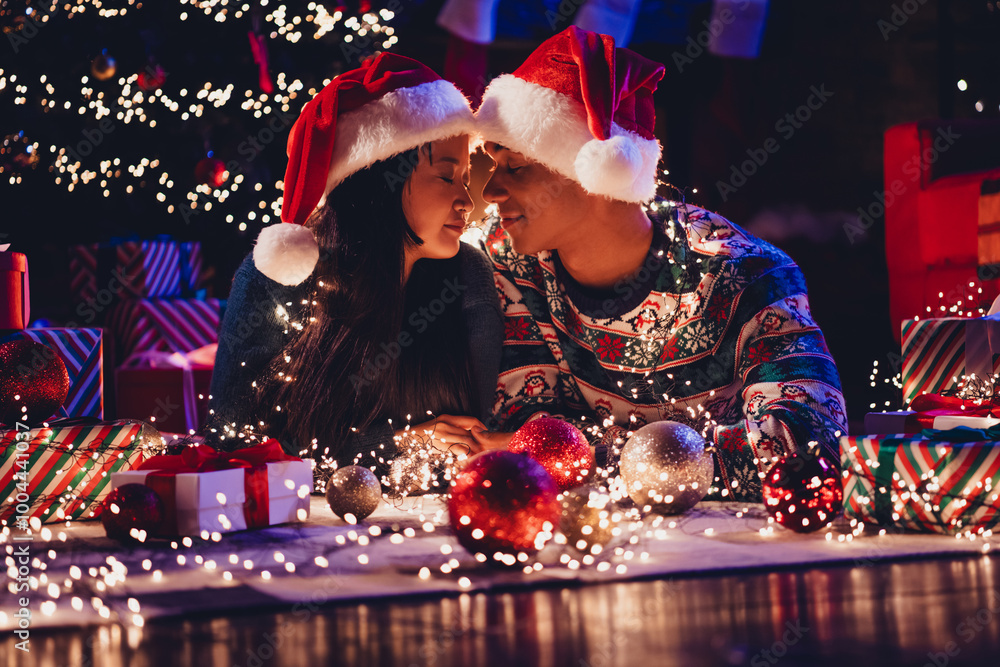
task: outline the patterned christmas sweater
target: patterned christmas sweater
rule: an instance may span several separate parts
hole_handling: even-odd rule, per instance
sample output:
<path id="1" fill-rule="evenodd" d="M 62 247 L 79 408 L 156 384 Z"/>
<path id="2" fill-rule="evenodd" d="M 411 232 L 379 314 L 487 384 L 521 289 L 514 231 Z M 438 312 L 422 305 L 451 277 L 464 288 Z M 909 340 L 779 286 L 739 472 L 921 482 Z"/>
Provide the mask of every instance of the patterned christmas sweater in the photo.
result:
<path id="1" fill-rule="evenodd" d="M 514 252 L 497 219 L 490 221 L 484 246 L 493 263 L 505 321 L 505 337 L 494 411 L 495 427 L 513 431 L 541 410 L 568 419 L 582 429 L 610 466 L 630 432 L 657 419 L 688 422 L 714 440 L 717 482 L 711 495 L 727 499 L 761 500 L 761 477 L 774 458 L 818 441 L 820 454 L 838 461 L 838 432 L 846 433 L 846 412 L 838 373 L 821 331 L 811 317 L 804 278 L 796 264 L 784 253 L 718 215 L 690 205 L 655 200 L 647 211 L 654 224 L 654 239 L 643 266 L 609 290 L 593 290 L 577 284 L 550 250 L 531 257 Z"/>

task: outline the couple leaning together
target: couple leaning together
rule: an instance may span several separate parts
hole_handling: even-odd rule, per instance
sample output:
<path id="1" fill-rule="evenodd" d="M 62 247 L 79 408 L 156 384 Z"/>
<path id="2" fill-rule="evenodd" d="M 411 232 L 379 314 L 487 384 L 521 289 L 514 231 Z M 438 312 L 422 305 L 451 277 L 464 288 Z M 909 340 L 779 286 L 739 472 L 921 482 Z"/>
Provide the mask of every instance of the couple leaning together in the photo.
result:
<path id="1" fill-rule="evenodd" d="M 776 456 L 819 442 L 821 455 L 836 457 L 837 431 L 847 432 L 845 409 L 836 367 L 809 309 L 803 275 L 787 255 L 712 212 L 656 198 L 660 146 L 654 137 L 653 93 L 665 68 L 615 44 L 611 38 L 573 27 L 544 42 L 517 71 L 492 81 L 475 116 L 460 91 L 414 60 L 388 53 L 334 80 L 306 104 L 291 132 L 281 223 L 266 228 L 235 276 L 213 376 L 214 438 L 236 447 L 248 426 L 279 439 L 292 454 L 308 448 L 343 465 L 358 462 L 384 471 L 396 452 L 396 436 L 408 422 L 436 448 L 474 452 L 506 446 L 513 432 L 532 417 L 545 413 L 572 421 L 588 436 L 600 462 L 609 464 L 631 430 L 657 420 L 683 421 L 698 428 L 715 448 L 719 496 L 759 500 L 760 474 Z M 482 194 L 498 211 L 487 223 L 482 249 L 459 241 L 474 205 L 469 192 L 470 150 L 480 137 L 495 166 Z M 251 328 L 240 326 L 250 317 L 263 323 Z"/>

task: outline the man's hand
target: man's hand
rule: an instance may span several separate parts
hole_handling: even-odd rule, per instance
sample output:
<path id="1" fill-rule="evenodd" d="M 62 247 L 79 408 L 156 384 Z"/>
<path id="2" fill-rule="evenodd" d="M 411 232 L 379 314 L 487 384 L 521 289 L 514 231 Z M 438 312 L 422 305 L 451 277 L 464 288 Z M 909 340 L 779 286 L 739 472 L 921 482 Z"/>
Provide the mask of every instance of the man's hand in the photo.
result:
<path id="1" fill-rule="evenodd" d="M 477 431 L 485 432 L 486 428 L 481 421 L 473 417 L 448 415 L 441 415 L 431 420 L 409 428 L 409 432 L 415 435 L 421 442 L 426 438 L 430 445 L 441 451 L 456 454 L 464 454 L 471 455 L 482 451 L 483 447 L 474 435 Z M 402 437 L 407 430 L 397 430 L 394 435 Z"/>

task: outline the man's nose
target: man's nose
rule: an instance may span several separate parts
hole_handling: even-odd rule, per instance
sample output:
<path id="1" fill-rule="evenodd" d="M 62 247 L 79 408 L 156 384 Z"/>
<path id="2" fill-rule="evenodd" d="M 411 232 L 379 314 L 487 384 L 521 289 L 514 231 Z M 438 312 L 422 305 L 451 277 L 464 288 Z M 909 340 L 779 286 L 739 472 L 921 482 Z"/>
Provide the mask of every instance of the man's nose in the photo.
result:
<path id="1" fill-rule="evenodd" d="M 507 199 L 509 194 L 501 176 L 499 175 L 499 171 L 494 171 L 484 186 L 483 191 L 483 199 L 487 202 L 493 204 L 497 204 L 501 203 Z"/>

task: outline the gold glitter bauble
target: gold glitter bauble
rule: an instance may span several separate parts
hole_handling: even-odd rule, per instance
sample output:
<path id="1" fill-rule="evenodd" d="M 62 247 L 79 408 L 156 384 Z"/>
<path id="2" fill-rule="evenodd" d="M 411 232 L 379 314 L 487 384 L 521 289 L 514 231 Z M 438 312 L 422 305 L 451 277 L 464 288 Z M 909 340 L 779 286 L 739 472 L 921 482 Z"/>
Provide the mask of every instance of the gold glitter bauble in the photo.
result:
<path id="1" fill-rule="evenodd" d="M 609 493 L 593 485 L 586 485 L 563 492 L 560 496 L 561 513 L 560 522 L 560 530 L 566 538 L 569 545 L 581 552 L 588 553 L 599 553 L 601 549 L 593 550 L 596 545 L 603 547 L 614 537 L 617 524 L 613 519 L 615 515 Z"/>
<path id="2" fill-rule="evenodd" d="M 640 507 L 650 506 L 653 511 L 662 514 L 678 514 L 689 510 L 706 495 L 713 479 L 714 471 L 712 456 L 707 452 L 705 439 L 693 428 L 677 422 L 659 421 L 647 425 L 635 431 L 622 450 L 620 462 L 620 473 L 629 496 Z"/>
<path id="3" fill-rule="evenodd" d="M 376 476 L 370 469 L 355 465 L 350 465 L 337 470 L 327 482 L 326 497 L 331 509 L 336 515 L 350 523 L 355 523 L 364 519 L 377 509 L 382 499 L 381 488 Z"/>

